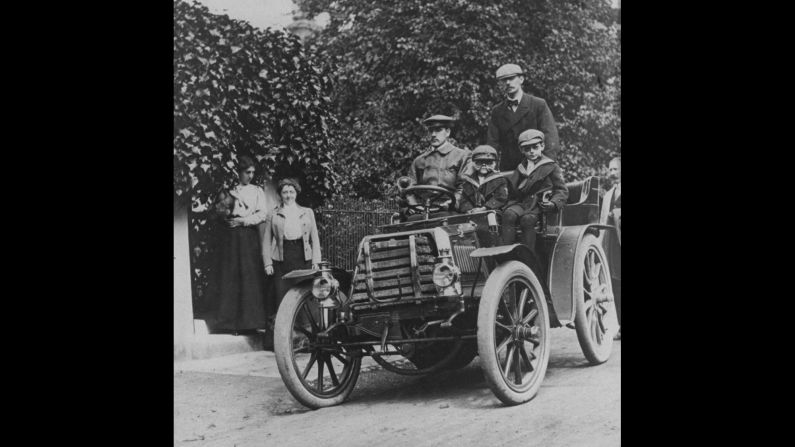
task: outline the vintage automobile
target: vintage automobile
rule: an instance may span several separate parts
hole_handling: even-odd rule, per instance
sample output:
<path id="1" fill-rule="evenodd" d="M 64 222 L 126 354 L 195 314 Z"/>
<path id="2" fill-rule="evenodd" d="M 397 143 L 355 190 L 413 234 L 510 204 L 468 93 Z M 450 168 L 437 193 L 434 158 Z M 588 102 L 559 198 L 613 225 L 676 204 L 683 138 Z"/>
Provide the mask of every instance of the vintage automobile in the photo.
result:
<path id="1" fill-rule="evenodd" d="M 399 374 L 416 375 L 464 367 L 478 354 L 487 383 L 496 396 L 507 405 L 521 404 L 535 397 L 546 372 L 551 350 L 551 327 L 574 326 L 583 354 L 592 365 L 604 362 L 610 357 L 617 323 L 610 269 L 600 235 L 615 228 L 600 222 L 600 178 L 592 177 L 568 185 L 569 201 L 561 210 L 545 213 L 539 221 L 535 254 L 523 244 L 484 247 L 480 239 L 486 229 L 496 235 L 494 211 L 430 218 L 428 205 L 423 220 L 390 223 L 379 227 L 377 234 L 364 237 L 358 248 L 358 261 L 353 273 L 322 263 L 319 270 L 295 270 L 284 277 L 296 281 L 279 306 L 275 324 L 274 348 L 279 372 L 290 393 L 302 404 L 312 409 L 340 404 L 346 400 L 356 384 L 363 357 L 370 356 L 385 369 Z M 440 195 L 454 196 L 441 186 L 408 186 L 403 192 L 424 196 L 425 206 Z"/>

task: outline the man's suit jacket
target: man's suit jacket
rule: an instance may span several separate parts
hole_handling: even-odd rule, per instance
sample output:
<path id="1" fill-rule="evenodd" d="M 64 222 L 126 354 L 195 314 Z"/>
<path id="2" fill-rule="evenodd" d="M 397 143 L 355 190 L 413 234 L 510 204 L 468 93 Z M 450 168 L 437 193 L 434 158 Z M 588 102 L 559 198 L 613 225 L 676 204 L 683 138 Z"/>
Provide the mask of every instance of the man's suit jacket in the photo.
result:
<path id="1" fill-rule="evenodd" d="M 506 101 L 500 103 L 492 109 L 486 144 L 496 148 L 500 156 L 500 171 L 514 170 L 525 159 L 518 147 L 518 137 L 521 132 L 530 129 L 536 129 L 542 131 L 545 135 L 545 146 L 544 155 L 556 161 L 559 144 L 559 138 L 554 118 L 545 100 L 528 94 L 524 93 L 515 112 L 511 110 Z"/>

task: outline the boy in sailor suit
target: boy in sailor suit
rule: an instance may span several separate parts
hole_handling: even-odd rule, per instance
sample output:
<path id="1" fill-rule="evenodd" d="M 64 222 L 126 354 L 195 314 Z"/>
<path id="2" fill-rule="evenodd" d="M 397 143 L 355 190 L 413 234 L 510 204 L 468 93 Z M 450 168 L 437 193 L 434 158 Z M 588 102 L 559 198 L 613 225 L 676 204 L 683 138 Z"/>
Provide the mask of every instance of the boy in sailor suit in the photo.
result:
<path id="1" fill-rule="evenodd" d="M 551 210 L 563 208 L 568 198 L 568 191 L 563 178 L 561 169 L 555 161 L 543 155 L 544 145 L 544 135 L 541 131 L 534 129 L 529 129 L 518 135 L 518 144 L 525 158 L 518 166 L 509 179 L 509 183 L 512 187 L 511 196 L 504 210 L 501 235 L 502 245 L 514 244 L 516 233 L 516 224 L 519 224 L 523 231 L 522 242 L 534 251 L 536 239 L 535 225 L 542 210 Z M 551 196 L 548 201 L 538 201 L 537 193 L 551 189 Z"/>

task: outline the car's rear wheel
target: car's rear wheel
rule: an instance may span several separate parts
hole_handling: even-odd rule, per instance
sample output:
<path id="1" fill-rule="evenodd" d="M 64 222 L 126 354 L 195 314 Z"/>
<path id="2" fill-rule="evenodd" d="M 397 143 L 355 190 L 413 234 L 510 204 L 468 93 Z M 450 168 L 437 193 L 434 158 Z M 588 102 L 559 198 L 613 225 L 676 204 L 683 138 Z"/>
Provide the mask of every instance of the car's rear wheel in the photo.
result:
<path id="1" fill-rule="evenodd" d="M 593 364 L 603 363 L 609 358 L 612 351 L 613 337 L 618 329 L 618 323 L 609 269 L 604 252 L 597 238 L 591 234 L 585 234 L 579 246 L 575 260 L 573 287 L 575 302 L 575 326 L 580 346 L 586 358 Z"/>
<path id="2" fill-rule="evenodd" d="M 318 339 L 318 333 L 322 332 L 320 314 L 322 310 L 312 295 L 310 287 L 297 287 L 289 290 L 283 299 L 276 317 L 274 331 L 274 350 L 278 368 L 283 381 L 291 394 L 302 404 L 313 409 L 336 405 L 345 401 L 355 386 L 360 371 L 361 357 L 359 350 L 342 347 L 339 340 L 334 337 L 327 339 Z M 333 321 L 334 310 L 329 310 L 330 321 Z"/>
<path id="3" fill-rule="evenodd" d="M 548 308 L 541 285 L 531 269 L 519 261 L 508 261 L 498 266 L 488 277 L 480 300 L 478 316 L 478 350 L 487 383 L 496 396 L 506 405 L 516 405 L 532 399 L 537 393 L 547 369 L 550 349 L 550 328 Z"/>

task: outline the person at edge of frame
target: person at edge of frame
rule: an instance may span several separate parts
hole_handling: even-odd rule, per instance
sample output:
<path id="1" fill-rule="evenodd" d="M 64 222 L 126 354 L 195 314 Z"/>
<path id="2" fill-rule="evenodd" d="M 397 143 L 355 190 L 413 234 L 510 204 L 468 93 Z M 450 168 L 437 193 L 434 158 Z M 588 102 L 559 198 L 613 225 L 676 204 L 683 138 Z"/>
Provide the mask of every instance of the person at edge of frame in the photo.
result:
<path id="1" fill-rule="evenodd" d="M 620 253 L 621 245 L 621 159 L 620 156 L 610 160 L 608 167 L 608 177 L 612 182 L 612 187 L 604 194 L 600 216 L 600 223 L 615 226 L 617 230 L 617 233 L 610 232 L 606 233 L 603 242 L 603 246 L 607 255 L 613 282 L 616 311 L 619 324 L 619 329 L 614 337 L 615 340 L 621 340 L 621 290 L 620 292 L 621 283 L 620 256 L 615 255 L 617 249 Z"/>
<path id="2" fill-rule="evenodd" d="M 430 147 L 413 161 L 409 174 L 410 185 L 432 185 L 444 188 L 452 192 L 457 203 L 460 199 L 463 180 L 461 176 L 467 166 L 470 154 L 469 150 L 456 147 L 448 141 L 454 119 L 444 115 L 433 115 L 423 121 L 429 132 Z M 401 214 L 407 217 L 406 221 L 424 220 L 424 214 L 417 211 L 409 205 L 422 205 L 423 201 L 414 194 L 407 194 L 401 202 Z M 451 198 L 440 195 L 432 200 L 431 207 L 440 209 L 430 214 L 429 218 L 441 217 L 455 214 L 451 207 Z"/>
<path id="3" fill-rule="evenodd" d="M 555 161 L 543 155 L 544 147 L 544 135 L 540 130 L 529 129 L 519 134 L 518 143 L 526 159 L 519 164 L 509 178 L 511 189 L 509 200 L 504 209 L 502 218 L 501 239 L 501 245 L 513 244 L 516 236 L 516 223 L 522 228 L 522 242 L 535 253 L 536 235 L 535 227 L 540 213 L 544 210 L 559 210 L 566 204 L 568 197 L 568 191 L 563 178 L 562 171 Z M 537 194 L 548 190 L 552 192 L 548 200 L 538 200 Z"/>
<path id="4" fill-rule="evenodd" d="M 522 86 L 525 79 L 524 72 L 517 64 L 506 64 L 498 68 L 496 75 L 498 84 L 505 96 L 504 100 L 492 108 L 487 133 L 487 144 L 497 149 L 499 156 L 499 166 L 501 171 L 508 171 L 514 169 L 524 158 L 517 144 L 518 135 L 529 129 L 535 129 L 541 131 L 545 136 L 545 147 L 544 154 L 548 159 L 556 160 L 559 144 L 558 132 L 554 118 L 548 104 L 544 99 L 525 93 Z"/>
<path id="5" fill-rule="evenodd" d="M 508 202 L 508 179 L 496 170 L 497 152 L 493 147 L 486 145 L 481 145 L 472 150 L 471 161 L 462 176 L 463 180 L 462 194 L 458 206 L 458 211 L 462 213 L 476 213 L 488 210 L 496 210 L 497 215 L 501 215 L 503 206 Z M 489 226 L 479 225 L 476 231 L 482 246 L 495 246 L 496 241 L 489 230 Z"/>

